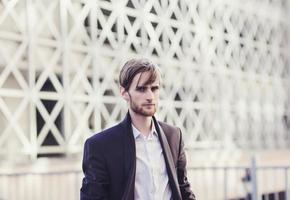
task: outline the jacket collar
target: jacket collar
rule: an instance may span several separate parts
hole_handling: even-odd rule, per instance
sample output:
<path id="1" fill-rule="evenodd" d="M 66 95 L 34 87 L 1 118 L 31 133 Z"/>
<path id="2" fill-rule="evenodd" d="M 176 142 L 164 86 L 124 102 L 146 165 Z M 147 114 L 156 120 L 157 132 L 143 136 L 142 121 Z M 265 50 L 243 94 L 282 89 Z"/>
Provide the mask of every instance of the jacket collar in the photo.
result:
<path id="1" fill-rule="evenodd" d="M 182 199 L 180 190 L 176 171 L 172 155 L 167 139 L 164 132 L 162 128 L 158 122 L 155 117 L 153 117 L 153 121 L 155 125 L 156 129 L 157 132 L 159 137 L 160 143 L 162 147 L 166 164 L 169 180 L 171 180 L 170 183 L 172 194 L 175 196 L 174 199 Z"/>

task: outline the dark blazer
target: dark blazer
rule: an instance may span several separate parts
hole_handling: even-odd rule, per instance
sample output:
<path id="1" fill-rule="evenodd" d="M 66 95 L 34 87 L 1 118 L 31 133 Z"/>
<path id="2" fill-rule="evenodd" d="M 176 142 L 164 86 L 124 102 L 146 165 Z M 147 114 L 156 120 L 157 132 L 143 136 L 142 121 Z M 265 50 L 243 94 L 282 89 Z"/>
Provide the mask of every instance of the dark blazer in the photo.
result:
<path id="1" fill-rule="evenodd" d="M 136 161 L 135 142 L 132 130 L 130 114 L 127 114 L 124 120 L 117 125 L 101 132 L 87 139 L 84 146 L 83 165 L 84 178 L 83 179 L 80 195 L 81 200 L 134 200 L 134 192 Z M 158 122 L 153 116 L 153 119 L 159 138 L 162 147 L 169 179 L 169 182 L 174 200 L 195 200 L 195 197 L 190 188 L 190 186 L 186 176 L 186 160 L 181 132 L 179 128 L 171 126 L 162 122 Z"/>

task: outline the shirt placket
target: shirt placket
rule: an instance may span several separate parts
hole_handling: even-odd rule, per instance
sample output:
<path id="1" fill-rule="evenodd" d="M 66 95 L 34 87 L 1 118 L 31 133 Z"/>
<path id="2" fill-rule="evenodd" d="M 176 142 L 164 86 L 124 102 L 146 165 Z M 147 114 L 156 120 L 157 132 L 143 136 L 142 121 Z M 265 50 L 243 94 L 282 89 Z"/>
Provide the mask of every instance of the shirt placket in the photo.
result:
<path id="1" fill-rule="evenodd" d="M 151 134 L 149 138 L 148 136 L 147 144 L 148 150 L 148 156 L 150 164 L 150 168 L 152 176 L 152 182 L 153 180 L 152 187 L 153 196 L 152 196 L 154 200 L 158 198 L 156 196 L 157 194 L 156 190 L 157 186 L 156 184 L 157 182 L 156 177 L 157 179 L 156 172 L 155 162 L 157 162 L 156 158 L 155 156 L 156 152 L 154 148 L 154 136 L 152 135 Z"/>
<path id="2" fill-rule="evenodd" d="M 154 195 L 155 191 L 154 189 L 155 187 L 153 171 L 152 164 L 151 156 L 152 152 L 150 145 L 150 143 L 149 138 L 143 137 L 142 136 L 146 158 L 147 165 L 149 172 L 152 183 L 148 185 L 150 186 L 149 190 L 150 196 L 150 200 L 152 199 L 152 200 L 154 199 Z"/>

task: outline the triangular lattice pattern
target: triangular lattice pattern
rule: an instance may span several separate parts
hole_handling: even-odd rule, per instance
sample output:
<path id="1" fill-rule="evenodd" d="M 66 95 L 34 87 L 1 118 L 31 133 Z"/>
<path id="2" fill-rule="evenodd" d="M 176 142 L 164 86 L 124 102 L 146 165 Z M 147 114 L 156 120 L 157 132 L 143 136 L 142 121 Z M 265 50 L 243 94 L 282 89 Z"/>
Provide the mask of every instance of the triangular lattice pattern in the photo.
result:
<path id="1" fill-rule="evenodd" d="M 5 155 L 17 154 L 21 156 L 25 154 L 34 158 L 45 155 L 80 154 L 84 139 L 93 133 L 112 125 L 121 120 L 126 112 L 126 103 L 119 97 L 118 74 L 121 65 L 131 57 L 148 57 L 159 65 L 163 72 L 163 84 L 160 107 L 158 115 L 159 119 L 179 126 L 183 132 L 187 147 L 199 149 L 215 148 L 220 149 L 234 148 L 251 149 L 284 148 L 290 146 L 289 83 L 289 34 L 287 16 L 288 1 L 264 1 L 176 0 L 120 0 L 116 1 L 66 0 L 16 0 L 12 1 L 2 0 L 0 6 L 0 154 Z"/>

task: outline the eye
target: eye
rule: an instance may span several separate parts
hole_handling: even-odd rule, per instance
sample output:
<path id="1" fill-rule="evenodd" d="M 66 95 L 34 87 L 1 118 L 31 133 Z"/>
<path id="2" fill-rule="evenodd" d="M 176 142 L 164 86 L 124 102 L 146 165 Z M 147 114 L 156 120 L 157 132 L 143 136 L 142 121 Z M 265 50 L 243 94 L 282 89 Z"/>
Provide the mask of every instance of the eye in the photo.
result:
<path id="1" fill-rule="evenodd" d="M 139 86 L 135 89 L 140 92 L 145 92 L 146 91 L 146 87 L 142 86 Z"/>
<path id="2" fill-rule="evenodd" d="M 152 92 L 154 92 L 158 90 L 159 88 L 159 86 L 155 86 L 151 88 Z"/>

